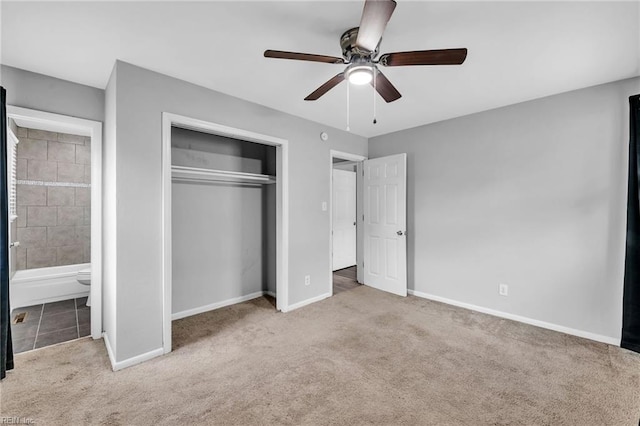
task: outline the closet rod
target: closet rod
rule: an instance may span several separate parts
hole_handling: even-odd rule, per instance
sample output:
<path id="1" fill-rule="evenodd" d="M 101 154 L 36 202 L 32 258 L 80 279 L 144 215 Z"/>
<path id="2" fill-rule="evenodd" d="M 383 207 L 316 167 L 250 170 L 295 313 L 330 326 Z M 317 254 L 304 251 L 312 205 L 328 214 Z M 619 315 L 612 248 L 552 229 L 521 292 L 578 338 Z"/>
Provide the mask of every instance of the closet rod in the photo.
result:
<path id="1" fill-rule="evenodd" d="M 236 172 L 180 166 L 172 166 L 172 179 L 182 181 L 205 182 L 231 182 L 240 183 L 263 184 L 271 184 L 276 182 L 275 176 L 254 173 Z"/>

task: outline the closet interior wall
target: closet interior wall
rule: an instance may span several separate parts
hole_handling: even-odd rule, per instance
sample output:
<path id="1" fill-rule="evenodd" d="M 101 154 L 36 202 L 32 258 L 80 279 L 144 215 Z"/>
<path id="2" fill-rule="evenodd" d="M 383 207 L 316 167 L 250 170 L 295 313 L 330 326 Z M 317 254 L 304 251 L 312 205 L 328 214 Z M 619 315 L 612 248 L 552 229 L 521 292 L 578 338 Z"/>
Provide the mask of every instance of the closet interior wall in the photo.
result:
<path id="1" fill-rule="evenodd" d="M 174 179 L 172 185 L 172 315 L 182 316 L 189 311 L 206 310 L 201 308 L 225 303 L 234 299 L 267 293 L 275 295 L 276 281 L 276 185 L 264 183 L 253 184 L 215 181 L 197 182 Z M 172 166 L 276 176 L 276 147 L 178 128 L 172 128 L 171 162 Z"/>

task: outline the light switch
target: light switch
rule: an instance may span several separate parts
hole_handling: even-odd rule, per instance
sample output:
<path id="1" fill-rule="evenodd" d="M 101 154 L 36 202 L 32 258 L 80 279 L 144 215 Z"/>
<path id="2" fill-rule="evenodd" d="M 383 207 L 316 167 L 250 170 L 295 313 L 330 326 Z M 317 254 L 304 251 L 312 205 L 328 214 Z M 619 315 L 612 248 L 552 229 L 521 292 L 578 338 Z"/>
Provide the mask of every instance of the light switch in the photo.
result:
<path id="1" fill-rule="evenodd" d="M 322 211 L 327 211 L 327 203 L 328 202 L 324 201 L 322 203 Z"/>

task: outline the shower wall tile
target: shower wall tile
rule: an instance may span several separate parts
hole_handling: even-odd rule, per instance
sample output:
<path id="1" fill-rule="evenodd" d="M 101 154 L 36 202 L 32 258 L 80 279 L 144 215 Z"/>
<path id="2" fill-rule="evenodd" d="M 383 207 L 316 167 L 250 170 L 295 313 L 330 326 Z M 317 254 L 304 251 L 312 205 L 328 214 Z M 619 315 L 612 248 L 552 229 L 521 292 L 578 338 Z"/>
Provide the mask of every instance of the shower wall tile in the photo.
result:
<path id="1" fill-rule="evenodd" d="M 16 211 L 18 218 L 16 219 L 17 227 L 21 228 L 22 227 L 26 227 L 27 225 L 27 207 L 18 205 Z"/>
<path id="2" fill-rule="evenodd" d="M 75 203 L 75 188 L 71 187 L 48 187 L 47 190 L 48 193 L 47 198 L 47 206 L 73 206 Z"/>
<path id="3" fill-rule="evenodd" d="M 17 187 L 17 203 L 16 238 L 21 244 L 15 251 L 17 270 L 82 263 L 90 261 L 90 188 L 77 187 L 91 182 L 90 151 L 90 137 L 49 132 L 18 127 L 17 134 L 20 141 L 18 148 L 17 177 L 21 182 Z"/>
<path id="4" fill-rule="evenodd" d="M 76 147 L 75 158 L 75 163 L 78 164 L 83 164 L 87 165 L 90 164 L 90 146 L 86 145 L 80 145 Z"/>
<path id="5" fill-rule="evenodd" d="M 57 265 L 68 265 L 84 263 L 84 246 L 64 246 L 62 247 L 57 247 Z"/>
<path id="6" fill-rule="evenodd" d="M 26 269 L 26 264 L 27 266 L 26 259 L 26 247 L 18 246 L 15 251 L 16 255 L 16 270 L 21 270 Z"/>
<path id="7" fill-rule="evenodd" d="M 26 228 L 18 228 L 17 237 L 22 246 L 29 248 L 30 247 L 46 247 L 47 243 L 47 227 L 28 227 Z"/>
<path id="8" fill-rule="evenodd" d="M 79 226 L 77 227 L 76 228 L 76 234 L 79 239 L 84 242 L 90 242 L 90 226 Z"/>
<path id="9" fill-rule="evenodd" d="M 47 227 L 47 245 L 50 247 L 55 247 L 76 245 L 81 243 L 81 238 L 77 234 L 76 227 L 72 226 L 56 226 L 54 227 Z"/>
<path id="10" fill-rule="evenodd" d="M 35 129 L 28 129 L 28 137 L 32 139 L 48 140 L 52 140 L 54 141 L 58 139 L 58 134 L 54 132 L 47 131 Z"/>
<path id="11" fill-rule="evenodd" d="M 57 182 L 63 182 L 84 183 L 84 165 L 72 164 L 59 164 L 57 178 Z"/>
<path id="12" fill-rule="evenodd" d="M 63 143 L 48 141 L 48 160 L 53 161 L 71 163 L 75 163 L 75 144 Z M 65 167 L 60 167 L 63 169 Z"/>
<path id="13" fill-rule="evenodd" d="M 28 160 L 27 175 L 27 179 L 31 180 L 54 181 L 57 179 L 58 169 L 57 163 L 53 162 L 38 160 Z"/>
<path id="14" fill-rule="evenodd" d="M 30 159 L 43 160 L 47 160 L 47 141 L 43 140 L 37 140 L 24 138 L 19 140 L 17 152 L 17 158 Z"/>
<path id="15" fill-rule="evenodd" d="M 23 179 L 27 179 L 28 167 L 28 160 L 26 159 L 21 158 L 17 158 L 16 164 L 17 166 L 16 171 L 16 175 L 17 179 L 21 180 Z"/>
<path id="16" fill-rule="evenodd" d="M 84 144 L 86 137 L 78 135 L 59 133 L 58 136 L 57 140 L 61 142 L 77 144 L 81 144 L 80 145 Z"/>
<path id="17" fill-rule="evenodd" d="M 90 199 L 90 188 L 75 188 L 75 205 L 78 206 L 90 207 L 91 206 Z"/>
<path id="18" fill-rule="evenodd" d="M 57 219 L 58 217 L 57 225 L 84 225 L 84 207 L 73 207 L 57 207 Z"/>
<path id="19" fill-rule="evenodd" d="M 27 250 L 27 269 L 40 268 L 44 267 L 48 267 L 56 264 L 56 260 L 57 252 L 56 248 L 45 247 L 41 248 L 35 247 L 28 247 Z"/>
<path id="20" fill-rule="evenodd" d="M 17 185 L 17 206 L 47 206 L 47 188 L 42 186 Z"/>
<path id="21" fill-rule="evenodd" d="M 28 206 L 27 209 L 27 226 L 29 227 L 52 226 L 56 226 L 58 221 L 57 218 L 57 207 L 50 207 Z"/>
<path id="22" fill-rule="evenodd" d="M 83 249 L 83 262 L 86 263 L 90 263 L 91 261 L 91 250 L 90 243 L 85 243 Z"/>

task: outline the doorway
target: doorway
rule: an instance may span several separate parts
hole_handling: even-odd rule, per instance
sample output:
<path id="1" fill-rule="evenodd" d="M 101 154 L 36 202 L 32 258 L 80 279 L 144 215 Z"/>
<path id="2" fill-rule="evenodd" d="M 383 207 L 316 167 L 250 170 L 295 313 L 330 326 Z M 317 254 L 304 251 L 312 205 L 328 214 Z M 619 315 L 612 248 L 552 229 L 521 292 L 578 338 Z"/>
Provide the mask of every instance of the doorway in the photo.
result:
<path id="1" fill-rule="evenodd" d="M 21 129 L 32 129 L 34 133 L 43 132 L 50 135 L 56 135 L 57 142 L 24 138 L 24 142 L 30 141 L 33 163 L 30 169 L 33 174 L 25 176 L 17 175 L 17 183 L 30 188 L 36 188 L 34 206 L 30 220 L 37 225 L 37 231 L 47 235 L 47 241 L 56 236 L 66 244 L 64 250 L 38 247 L 34 256 L 34 269 L 25 272 L 19 281 L 14 276 L 10 283 L 12 287 L 12 303 L 14 308 L 18 304 L 26 305 L 27 301 L 42 303 L 50 302 L 57 309 L 66 304 L 75 306 L 76 321 L 78 300 L 84 303 L 83 299 L 67 299 L 69 294 L 74 295 L 74 288 L 83 286 L 79 278 L 79 269 L 90 267 L 88 274 L 82 275 L 82 280 L 89 280 L 90 314 L 90 334 L 94 340 L 102 338 L 102 123 L 94 121 L 7 105 L 7 117 Z M 53 178 L 51 165 L 44 161 L 49 159 L 49 147 L 57 155 L 73 156 L 77 163 L 71 165 Z M 66 265 L 53 268 L 41 268 L 43 259 L 37 256 L 42 251 L 53 253 L 65 258 Z M 67 227 L 75 229 L 75 237 L 70 239 L 55 229 L 59 221 Z M 15 257 L 20 232 L 14 232 L 11 249 Z M 86 253 L 69 244 L 85 240 L 90 241 L 85 247 Z M 16 219 L 27 220 L 29 207 L 17 212 Z M 56 270 L 51 276 L 44 277 L 39 273 L 45 269 Z M 81 167 L 85 172 L 85 180 L 81 180 L 79 174 Z M 50 203 L 48 198 L 56 198 L 65 202 Z M 31 238 L 35 232 L 22 232 L 26 238 Z M 50 239 L 47 233 L 49 229 L 53 230 Z M 66 135 L 67 139 L 61 139 L 59 135 Z M 55 158 L 64 162 L 65 158 Z M 26 260 L 30 257 L 27 251 Z"/>
<path id="2" fill-rule="evenodd" d="M 362 172 L 363 162 L 367 157 L 331 150 L 330 155 L 330 235 L 330 257 L 331 261 L 330 274 L 330 294 L 334 295 L 358 287 L 362 281 L 362 258 L 363 254 L 361 241 L 362 217 Z"/>

